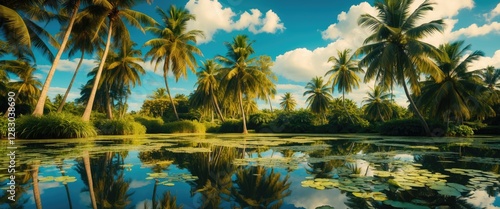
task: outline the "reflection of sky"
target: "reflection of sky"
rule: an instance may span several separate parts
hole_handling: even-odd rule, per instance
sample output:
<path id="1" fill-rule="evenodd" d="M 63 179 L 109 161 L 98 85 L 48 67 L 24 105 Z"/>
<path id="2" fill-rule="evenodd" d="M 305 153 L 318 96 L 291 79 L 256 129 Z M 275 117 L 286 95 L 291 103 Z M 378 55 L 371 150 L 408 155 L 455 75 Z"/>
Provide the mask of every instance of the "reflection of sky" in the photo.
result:
<path id="1" fill-rule="evenodd" d="M 487 192 L 483 190 L 477 190 L 472 192 L 473 194 L 467 201 L 475 206 L 480 208 L 495 209 L 500 209 L 500 194 L 498 194 L 495 197 L 489 196 Z"/>

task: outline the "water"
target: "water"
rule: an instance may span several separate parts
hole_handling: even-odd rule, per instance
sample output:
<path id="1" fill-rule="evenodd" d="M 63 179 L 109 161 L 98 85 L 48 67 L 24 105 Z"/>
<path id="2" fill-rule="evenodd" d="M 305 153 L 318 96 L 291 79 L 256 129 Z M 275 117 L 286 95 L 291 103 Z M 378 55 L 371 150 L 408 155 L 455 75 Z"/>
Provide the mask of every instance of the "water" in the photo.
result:
<path id="1" fill-rule="evenodd" d="M 17 141 L 16 157 L 15 202 L 9 201 L 7 168 L 0 171 L 1 189 L 0 208 L 70 208 L 74 209 L 91 208 L 94 202 L 98 208 L 152 208 L 153 203 L 167 202 L 185 208 L 319 208 L 376 208 L 500 208 L 500 137 L 454 138 L 408 138 L 361 135 L 250 135 L 224 134 L 220 135 L 149 135 L 141 137 L 99 137 L 95 140 L 67 140 Z M 0 165 L 8 165 L 9 158 L 6 141 L 2 141 Z M 95 201 L 91 200 L 90 190 L 94 193 Z M 91 178 L 86 174 L 90 167 Z M 38 182 L 33 184 L 33 178 L 37 178 Z M 93 182 L 89 188 L 89 178 Z"/>

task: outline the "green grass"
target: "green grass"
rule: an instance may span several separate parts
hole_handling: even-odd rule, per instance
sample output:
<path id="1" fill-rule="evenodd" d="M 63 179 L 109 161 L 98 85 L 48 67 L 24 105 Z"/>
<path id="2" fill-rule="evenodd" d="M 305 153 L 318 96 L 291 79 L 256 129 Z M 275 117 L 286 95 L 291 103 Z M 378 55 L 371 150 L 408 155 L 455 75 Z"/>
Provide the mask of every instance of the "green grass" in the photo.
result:
<path id="1" fill-rule="evenodd" d="M 94 127 L 91 123 L 82 121 L 80 117 L 67 113 L 50 113 L 50 114 L 39 117 L 28 115 L 22 116 L 16 120 L 16 129 L 18 138 L 27 139 L 48 139 L 71 138 L 82 138 L 93 137 L 97 135 L 97 133 Z"/>
<path id="2" fill-rule="evenodd" d="M 141 135 L 146 133 L 146 127 L 143 125 L 139 123 L 132 120 L 120 119 L 114 119 L 112 120 L 107 119 L 103 120 L 98 120 L 94 122 L 94 126 L 98 129 L 98 133 L 102 135 Z"/>
<path id="3" fill-rule="evenodd" d="M 164 125 L 164 121 L 160 118 L 151 117 L 145 116 L 134 116 L 134 120 L 138 122 L 146 127 L 146 133 L 164 133 L 164 129 L 163 131 Z"/>
<path id="4" fill-rule="evenodd" d="M 206 126 L 201 123 L 195 121 L 191 121 L 185 120 L 184 121 L 180 121 L 165 123 L 163 127 L 164 127 L 165 134 L 166 133 L 206 133 Z"/>

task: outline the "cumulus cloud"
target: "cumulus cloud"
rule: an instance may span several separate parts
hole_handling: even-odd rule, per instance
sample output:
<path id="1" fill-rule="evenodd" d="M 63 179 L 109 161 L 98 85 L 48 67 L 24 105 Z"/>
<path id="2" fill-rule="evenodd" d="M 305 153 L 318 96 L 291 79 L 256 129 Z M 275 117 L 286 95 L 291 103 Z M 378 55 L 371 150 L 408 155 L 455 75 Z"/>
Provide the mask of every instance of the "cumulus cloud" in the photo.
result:
<path id="1" fill-rule="evenodd" d="M 492 55 L 494 56 L 488 57 L 486 56 L 481 58 L 478 60 L 472 63 L 470 69 L 473 70 L 486 68 L 488 66 L 492 66 L 496 68 L 500 68 L 500 50 L 498 50 Z"/>
<path id="2" fill-rule="evenodd" d="M 498 16 L 500 16 L 500 3 L 498 3 L 496 7 L 493 10 L 486 14 L 483 14 L 483 17 L 489 22 L 493 19 Z"/>
<path id="3" fill-rule="evenodd" d="M 59 94 L 64 95 L 67 89 L 68 88 L 59 87 L 55 87 L 51 86 L 53 87 L 49 87 L 48 94 L 48 96 L 52 101 L 58 93 Z M 77 85 L 74 85 L 72 89 L 70 91 L 66 100 L 67 102 L 71 102 L 80 97 L 80 90 L 77 88 L 74 87 Z"/>
<path id="4" fill-rule="evenodd" d="M 190 12 L 196 16 L 196 20 L 188 22 L 188 29 L 198 29 L 203 31 L 206 37 L 198 39 L 199 43 L 203 43 L 211 41 L 214 35 L 220 30 L 228 32 L 235 30 L 242 30 L 247 29 L 254 34 L 263 33 L 275 33 L 279 31 L 283 31 L 285 28 L 278 15 L 270 9 L 264 15 L 259 9 L 252 9 L 249 11 L 244 11 L 242 14 L 238 15 L 229 7 L 225 7 L 217 0 L 189 0 L 185 6 Z"/>
<path id="5" fill-rule="evenodd" d="M 494 22 L 480 26 L 476 25 L 475 23 L 465 28 L 462 28 L 456 31 L 452 32 L 452 37 L 456 39 L 457 38 L 463 36 L 470 38 L 471 37 L 483 36 L 489 34 L 493 32 L 500 33 L 500 23 L 498 22 Z"/>
<path id="6" fill-rule="evenodd" d="M 61 71 L 70 72 L 74 72 L 80 60 L 80 58 L 75 58 L 71 60 L 69 59 L 64 60 L 60 60 L 56 70 Z M 79 71 L 84 71 L 89 72 L 94 68 L 98 66 L 98 62 L 97 64 L 95 59 L 83 59 L 81 66 Z M 46 73 L 50 70 L 51 66 L 52 65 L 39 65 L 36 67 Z"/>

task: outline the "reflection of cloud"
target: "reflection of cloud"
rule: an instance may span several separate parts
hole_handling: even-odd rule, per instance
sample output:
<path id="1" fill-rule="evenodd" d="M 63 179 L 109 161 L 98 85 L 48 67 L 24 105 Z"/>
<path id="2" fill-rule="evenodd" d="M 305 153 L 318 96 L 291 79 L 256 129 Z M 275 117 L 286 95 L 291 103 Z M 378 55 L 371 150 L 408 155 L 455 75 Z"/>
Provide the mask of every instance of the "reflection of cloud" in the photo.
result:
<path id="1" fill-rule="evenodd" d="M 344 202 L 346 198 L 345 194 L 341 194 L 339 190 L 335 189 L 327 190 L 317 190 L 310 188 L 302 188 L 299 183 L 298 185 L 293 185 L 289 188 L 293 191 L 290 197 L 289 195 L 290 201 L 288 201 L 296 207 L 311 208 L 315 208 L 320 206 L 327 205 L 331 206 L 337 209 L 347 208 Z"/>
<path id="2" fill-rule="evenodd" d="M 151 183 L 153 182 L 151 181 L 139 181 L 133 180 L 130 184 L 129 188 L 132 189 L 136 188 L 140 188 L 150 184 Z"/>
<path id="3" fill-rule="evenodd" d="M 145 204 L 149 205 L 147 206 L 152 206 L 152 200 L 148 199 L 147 199 L 145 200 L 144 200 L 140 202 L 137 203 L 135 208 L 138 209 L 144 209 Z"/>
<path id="4" fill-rule="evenodd" d="M 496 199 L 500 199 L 500 196 L 493 197 L 489 195 L 486 191 L 482 190 L 475 190 L 472 195 L 468 200 L 467 202 L 468 202 L 479 208 L 495 209 L 499 209 L 500 207 L 494 204 Z"/>

